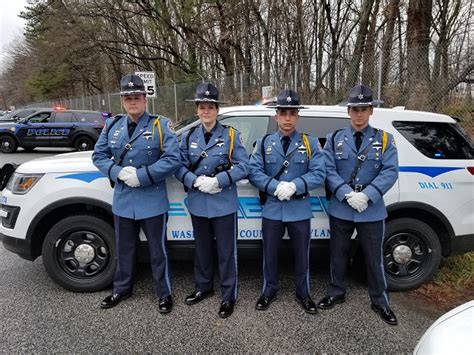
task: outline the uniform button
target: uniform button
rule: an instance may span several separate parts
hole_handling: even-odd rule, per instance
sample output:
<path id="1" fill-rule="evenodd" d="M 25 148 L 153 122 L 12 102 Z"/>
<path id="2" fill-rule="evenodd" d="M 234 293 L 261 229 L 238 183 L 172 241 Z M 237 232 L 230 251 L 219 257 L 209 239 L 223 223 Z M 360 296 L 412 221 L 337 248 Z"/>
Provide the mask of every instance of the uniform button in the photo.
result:
<path id="1" fill-rule="evenodd" d="M 222 152 L 218 153 L 221 155 L 222 155 Z"/>
<path id="2" fill-rule="evenodd" d="M 380 166 L 377 164 L 375 164 L 375 168 L 378 168 Z"/>
<path id="3" fill-rule="evenodd" d="M 152 152 L 150 151 L 147 152 L 148 155 L 152 155 Z"/>
<path id="4" fill-rule="evenodd" d="M 357 178 L 355 179 L 358 181 L 361 179 Z"/>
<path id="5" fill-rule="evenodd" d="M 288 172 L 288 170 L 285 170 L 285 174 L 289 173 Z"/>
<path id="6" fill-rule="evenodd" d="M 204 169 L 207 169 L 207 166 L 204 166 Z"/>
<path id="7" fill-rule="evenodd" d="M 304 160 L 302 160 L 301 163 L 304 163 Z"/>
<path id="8" fill-rule="evenodd" d="M 134 161 L 131 159 L 130 158 L 129 163 L 132 163 Z"/>

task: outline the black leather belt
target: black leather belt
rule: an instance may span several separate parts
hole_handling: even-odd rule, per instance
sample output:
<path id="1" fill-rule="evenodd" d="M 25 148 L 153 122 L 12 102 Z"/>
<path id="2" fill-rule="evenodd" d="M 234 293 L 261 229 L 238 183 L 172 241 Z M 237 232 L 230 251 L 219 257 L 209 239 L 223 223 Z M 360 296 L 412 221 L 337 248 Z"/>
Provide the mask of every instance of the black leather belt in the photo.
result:
<path id="1" fill-rule="evenodd" d="M 359 192 L 363 191 L 363 190 L 366 186 L 367 185 L 359 184 L 352 184 L 354 185 L 349 185 L 354 191 L 355 192 Z"/>

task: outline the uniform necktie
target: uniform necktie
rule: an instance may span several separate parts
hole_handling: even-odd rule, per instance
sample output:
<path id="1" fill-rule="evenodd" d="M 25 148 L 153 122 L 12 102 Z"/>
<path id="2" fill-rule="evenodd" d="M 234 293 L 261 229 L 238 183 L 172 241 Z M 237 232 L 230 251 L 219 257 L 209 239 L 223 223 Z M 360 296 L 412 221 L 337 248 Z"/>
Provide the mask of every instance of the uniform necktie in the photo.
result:
<path id="1" fill-rule="evenodd" d="M 288 149 L 290 144 L 290 140 L 291 140 L 289 136 L 283 136 L 282 139 L 282 145 L 285 155 Z"/>
<path id="2" fill-rule="evenodd" d="M 211 132 L 208 132 L 204 133 L 205 144 L 206 143 L 207 145 L 212 135 L 212 133 Z"/>
<path id="3" fill-rule="evenodd" d="M 355 144 L 357 151 L 359 150 L 362 143 L 362 132 L 358 131 L 357 130 L 354 134 Z"/>
<path id="4" fill-rule="evenodd" d="M 137 123 L 132 121 L 129 121 L 128 124 L 128 134 L 130 138 L 132 136 L 137 125 Z"/>

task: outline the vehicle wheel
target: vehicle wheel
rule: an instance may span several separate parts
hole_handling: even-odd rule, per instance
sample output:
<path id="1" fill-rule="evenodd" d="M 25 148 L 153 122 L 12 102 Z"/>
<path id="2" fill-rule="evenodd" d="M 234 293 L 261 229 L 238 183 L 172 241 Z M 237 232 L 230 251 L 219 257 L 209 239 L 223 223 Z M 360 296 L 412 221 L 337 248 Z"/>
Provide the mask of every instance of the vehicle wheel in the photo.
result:
<path id="1" fill-rule="evenodd" d="M 0 136 L 0 151 L 3 153 L 12 153 L 16 151 L 18 147 L 18 145 L 16 141 L 12 136 L 8 135 L 2 135 L 4 136 Z"/>
<path id="2" fill-rule="evenodd" d="M 46 236 L 42 248 L 43 263 L 50 277 L 57 283 L 68 290 L 80 292 L 93 292 L 103 289 L 112 283 L 116 264 L 115 253 L 114 229 L 102 219 L 89 215 L 78 215 L 76 216 L 66 217 L 53 226 Z"/>
<path id="3" fill-rule="evenodd" d="M 74 148 L 79 151 L 85 151 L 92 150 L 94 147 L 94 142 L 90 137 L 86 136 L 81 136 L 77 138 L 76 138 L 74 142 Z"/>
<path id="4" fill-rule="evenodd" d="M 439 266 L 442 257 L 441 250 L 441 245 L 436 233 L 430 226 L 423 222 L 410 218 L 399 218 L 387 222 L 386 227 L 383 249 L 384 266 L 389 289 L 396 291 L 403 291 L 416 288 L 433 277 Z"/>

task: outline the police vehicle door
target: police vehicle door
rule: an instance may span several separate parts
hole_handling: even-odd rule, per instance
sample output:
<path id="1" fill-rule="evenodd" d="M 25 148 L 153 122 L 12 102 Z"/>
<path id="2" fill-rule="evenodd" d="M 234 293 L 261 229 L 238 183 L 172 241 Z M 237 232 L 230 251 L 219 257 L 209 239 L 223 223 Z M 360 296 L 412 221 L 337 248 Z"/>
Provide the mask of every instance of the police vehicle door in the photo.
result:
<path id="1" fill-rule="evenodd" d="M 49 129 L 47 125 L 50 119 L 51 111 L 41 111 L 29 117 L 28 117 L 26 121 L 19 124 L 17 136 L 21 146 L 49 146 Z"/>
<path id="2" fill-rule="evenodd" d="M 67 146 L 72 146 L 72 138 L 74 130 L 77 128 L 78 122 L 75 122 L 73 116 L 73 112 L 69 111 L 55 111 L 48 125 L 50 130 L 49 132 L 50 140 L 50 146 L 58 147 Z"/>

